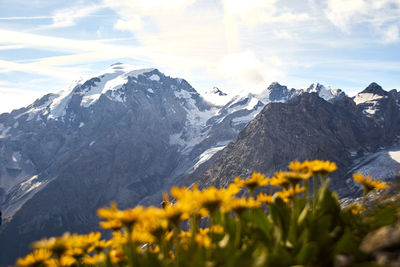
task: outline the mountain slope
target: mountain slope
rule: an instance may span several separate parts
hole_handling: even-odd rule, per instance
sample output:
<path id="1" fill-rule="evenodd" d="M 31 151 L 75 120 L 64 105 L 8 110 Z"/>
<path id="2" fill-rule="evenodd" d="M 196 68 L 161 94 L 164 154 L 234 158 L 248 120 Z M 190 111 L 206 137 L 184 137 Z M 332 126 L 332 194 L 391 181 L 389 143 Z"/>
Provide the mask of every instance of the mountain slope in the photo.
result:
<path id="1" fill-rule="evenodd" d="M 1 115 L 0 122 L 7 128 L 1 132 L 1 177 L 3 192 L 2 208 L 7 222 L 3 227 L 0 236 L 1 262 L 12 263 L 16 256 L 24 252 L 32 241 L 43 236 L 60 234 L 65 231 L 83 231 L 97 228 L 96 209 L 115 201 L 122 207 L 132 206 L 146 196 L 162 188 L 180 165 L 181 157 L 202 139 L 207 132 L 206 119 L 214 114 L 215 108 L 204 101 L 194 89 L 184 80 L 167 77 L 155 69 L 131 72 L 120 71 L 122 66 L 116 65 L 99 76 L 77 84 L 64 93 L 45 97 L 29 107 L 7 114 Z M 114 81 L 126 78 L 121 84 Z M 115 86 L 107 88 L 110 82 Z"/>
<path id="2" fill-rule="evenodd" d="M 210 163 L 212 156 L 222 150 L 262 109 L 268 102 L 282 102 L 303 93 L 302 89 L 290 89 L 277 83 L 272 84 L 260 95 L 250 94 L 234 97 L 222 106 L 209 103 L 185 80 L 166 76 L 156 69 L 144 69 L 138 70 L 123 64 L 113 64 L 110 68 L 90 79 L 78 81 L 64 92 L 46 95 L 28 107 L 0 115 L 0 200 L 5 222 L 0 231 L 0 265 L 14 263 L 15 257 L 25 253 L 30 243 L 45 236 L 58 235 L 66 231 L 83 232 L 96 229 L 98 222 L 95 212 L 97 208 L 116 201 L 121 208 L 143 203 L 156 203 L 161 191 L 166 191 L 172 185 L 180 183 L 188 173 L 196 173 L 206 168 Z M 325 98 L 332 101 L 339 95 L 333 92 Z M 212 93 L 227 97 L 222 91 L 213 89 Z"/>
<path id="3" fill-rule="evenodd" d="M 400 124 L 399 108 L 395 97 L 389 94 L 379 104 L 383 109 L 375 115 L 365 114 L 365 106 L 360 101 L 357 106 L 353 99 L 343 96 L 330 103 L 319 97 L 314 93 L 304 93 L 284 103 L 269 103 L 256 118 L 248 124 L 238 136 L 237 140 L 229 144 L 218 156 L 213 163 L 196 181 L 203 187 L 212 185 L 219 186 L 225 186 L 231 182 L 235 176 L 248 177 L 254 170 L 270 175 L 275 171 L 285 168 L 290 161 L 296 160 L 319 159 L 335 161 L 339 166 L 339 171 L 334 176 L 332 183 L 344 196 L 349 193 L 346 183 L 349 173 L 358 158 L 376 151 L 382 147 L 387 147 L 396 143 Z"/>

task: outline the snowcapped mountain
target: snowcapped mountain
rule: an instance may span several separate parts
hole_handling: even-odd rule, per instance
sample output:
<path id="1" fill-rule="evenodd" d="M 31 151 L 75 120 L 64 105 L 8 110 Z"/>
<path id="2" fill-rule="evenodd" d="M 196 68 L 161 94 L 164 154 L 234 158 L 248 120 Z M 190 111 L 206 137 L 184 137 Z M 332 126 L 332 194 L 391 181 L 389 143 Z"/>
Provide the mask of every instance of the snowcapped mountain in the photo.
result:
<path id="1" fill-rule="evenodd" d="M 130 66 L 118 63 L 91 78 L 79 80 L 66 90 L 57 94 L 48 94 L 26 107 L 8 113 L 0 114 L 0 203 L 5 223 L 0 232 L 0 265 L 11 264 L 16 256 L 25 252 L 31 241 L 50 235 L 58 235 L 65 231 L 85 232 L 96 229 L 98 219 L 94 213 L 97 208 L 116 201 L 121 208 L 130 207 L 139 203 L 155 203 L 161 191 L 165 191 L 172 185 L 184 183 L 187 175 L 199 173 L 210 165 L 212 157 L 218 155 L 269 102 L 284 102 L 304 92 L 304 89 L 291 89 L 274 82 L 263 93 L 231 97 L 217 88 L 201 96 L 185 79 L 168 77 L 155 68 L 138 70 Z M 320 86 L 315 90 L 330 101 L 340 95 L 331 89 Z"/>
<path id="2" fill-rule="evenodd" d="M 213 185 L 219 187 L 227 186 L 236 176 L 249 177 L 254 170 L 271 176 L 275 171 L 285 169 L 290 161 L 299 160 L 321 159 L 335 161 L 340 169 L 332 175 L 331 186 L 338 191 L 342 197 L 354 197 L 362 190 L 352 182 L 351 175 L 355 172 L 361 172 L 365 175 L 369 174 L 381 179 L 390 179 L 399 175 L 400 163 L 399 149 L 400 145 L 400 111 L 398 103 L 399 94 L 395 91 L 386 92 L 378 85 L 373 83 L 355 97 L 356 100 L 363 99 L 363 101 L 358 101 L 341 94 L 337 94 L 337 99 L 326 101 L 319 94 L 322 90 L 310 93 L 305 92 L 291 98 L 285 102 L 267 104 L 262 110 L 239 134 L 236 140 L 219 152 L 202 172 L 195 177 L 189 175 L 187 182 L 196 182 L 201 188 Z M 279 88 L 280 96 L 287 97 L 286 91 Z M 366 109 L 372 109 L 376 112 L 365 112 Z"/>
<path id="3" fill-rule="evenodd" d="M 213 88 L 207 91 L 202 95 L 206 101 L 207 101 L 215 105 L 222 106 L 226 104 L 231 100 L 232 96 L 231 96 L 226 93 L 222 91 L 217 87 L 213 87 Z"/>
<path id="4" fill-rule="evenodd" d="M 307 89 L 303 90 L 300 91 L 300 94 L 304 92 L 311 93 L 316 93 L 322 98 L 327 101 L 330 101 L 337 98 L 345 96 L 345 93 L 340 89 L 333 89 L 329 86 L 325 87 L 324 85 L 317 83 L 312 83 Z"/>

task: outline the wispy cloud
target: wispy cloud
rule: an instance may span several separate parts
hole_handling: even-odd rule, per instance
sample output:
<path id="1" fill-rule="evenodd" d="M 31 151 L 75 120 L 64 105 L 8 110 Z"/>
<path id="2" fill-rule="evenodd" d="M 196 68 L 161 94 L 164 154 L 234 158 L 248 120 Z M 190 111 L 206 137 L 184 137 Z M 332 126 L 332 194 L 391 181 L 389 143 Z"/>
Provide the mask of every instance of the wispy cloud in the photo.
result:
<path id="1" fill-rule="evenodd" d="M 12 16 L 10 17 L 0 17 L 0 21 L 4 21 L 21 20 L 36 20 L 51 19 L 54 17 L 52 16 Z"/>
<path id="2" fill-rule="evenodd" d="M 45 16 L 12 16 L 8 14 L 0 19 L 0 50 L 3 54 L 0 63 L 0 75 L 12 77 L 17 72 L 24 72 L 31 76 L 54 78 L 51 82 L 74 80 L 83 74 L 92 74 L 111 61 L 135 62 L 141 66 L 146 65 L 159 68 L 164 72 L 189 79 L 198 90 L 196 82 L 208 86 L 215 81 L 225 87 L 251 89 L 265 87 L 271 80 L 307 82 L 310 77 L 329 68 L 330 77 L 338 74 L 337 80 L 345 81 L 340 71 L 344 69 L 349 73 L 351 68 L 367 73 L 381 70 L 393 72 L 399 69 L 395 56 L 378 61 L 374 58 L 384 53 L 382 49 L 395 50 L 400 38 L 400 0 L 310 0 L 306 1 L 282 0 L 219 0 L 215 1 L 193 0 L 79 0 L 72 7 L 62 3 L 45 4 L 49 9 L 43 8 L 25 14 L 45 14 Z M 16 88 L 15 84 L 1 85 L 5 88 Z M 371 48 L 375 49 L 375 53 L 369 53 Z M 328 77 L 322 73 L 317 77 Z M 23 30 L 20 25 L 28 25 Z"/>
<path id="3" fill-rule="evenodd" d="M 0 50 L 10 50 L 19 49 L 26 48 L 26 46 L 22 45 L 0 45 Z"/>
<path id="4" fill-rule="evenodd" d="M 69 67 L 69 68 L 45 66 L 39 63 L 27 63 L 25 64 L 13 62 L 12 61 L 0 60 L 0 73 L 10 72 L 11 71 L 18 71 L 28 73 L 32 73 L 45 76 L 57 77 L 57 78 L 69 81 L 71 81 L 77 77 L 83 70 L 75 67 Z"/>
<path id="5" fill-rule="evenodd" d="M 81 64 L 120 59 L 131 59 L 150 62 L 155 58 L 161 62 L 174 62 L 185 66 L 192 65 L 198 66 L 205 63 L 201 59 L 197 60 L 193 60 L 193 58 L 178 57 L 167 53 L 161 50 L 153 50 L 142 47 L 134 47 L 130 45 L 117 45 L 99 40 L 78 40 L 27 33 L 5 30 L 0 30 L 0 43 L 12 43 L 6 47 L 26 47 L 38 49 L 46 49 L 56 51 L 68 52 L 73 54 L 27 60 L 19 62 L 0 60 L 0 72 L 20 71 L 30 73 L 48 76 L 52 76 L 67 80 L 75 79 L 80 74 L 87 73 L 87 69 L 83 69 L 75 66 Z M 149 38 L 151 42 L 156 40 Z"/>
<path id="6" fill-rule="evenodd" d="M 114 26 L 115 29 L 131 31 L 141 44 L 150 51 L 154 51 L 162 55 L 171 55 L 173 58 L 163 58 L 150 56 L 150 60 L 164 66 L 175 66 L 174 71 L 179 68 L 193 73 L 201 70 L 204 75 L 211 78 L 227 78 L 231 81 L 235 81 L 244 85 L 247 78 L 247 86 L 256 84 L 262 85 L 274 75 L 282 75 L 282 65 L 274 65 L 271 61 L 267 60 L 252 48 L 244 46 L 242 34 L 254 31 L 256 26 L 268 24 L 294 25 L 311 19 L 307 13 L 294 11 L 287 8 L 279 9 L 277 0 L 260 0 L 246 1 L 230 0 L 213 3 L 209 1 L 205 8 L 199 4 L 200 1 L 190 0 L 168 1 L 117 1 L 105 0 L 105 4 L 119 14 L 120 18 Z M 239 76 L 228 64 L 233 60 L 238 65 L 244 65 L 235 59 L 246 59 L 246 68 L 242 68 Z M 290 32 L 286 31 L 280 36 L 287 39 L 291 37 Z M 184 59 L 177 62 L 176 59 Z M 268 55 L 277 57 L 279 55 Z"/>
<path id="7" fill-rule="evenodd" d="M 350 33 L 357 25 L 366 24 L 373 28 L 381 37 L 383 42 L 387 43 L 391 43 L 399 41 L 400 9 L 400 0 L 355 0 L 351 1 L 343 0 L 329 0 L 325 13 L 330 22 L 346 33 Z"/>
<path id="8" fill-rule="evenodd" d="M 16 31 L 6 30 L 0 30 L 0 44 L 21 45 L 26 46 L 30 48 L 40 48 L 58 51 L 75 52 L 92 52 L 99 51 L 103 52 L 108 50 L 117 49 L 123 49 L 125 53 L 129 49 L 131 54 L 133 53 L 139 55 L 147 53 L 142 48 L 138 47 L 126 47 L 115 45 L 106 44 L 101 42 L 101 40 L 78 40 L 66 38 L 56 37 L 38 34 L 26 33 Z"/>
<path id="9" fill-rule="evenodd" d="M 52 17 L 53 23 L 49 25 L 43 26 L 43 28 L 55 28 L 70 27 L 76 25 L 77 21 L 78 20 L 89 16 L 95 13 L 104 8 L 104 6 L 102 5 L 95 5 L 93 6 L 73 6 L 75 7 L 59 10 L 58 10 L 54 13 Z"/>

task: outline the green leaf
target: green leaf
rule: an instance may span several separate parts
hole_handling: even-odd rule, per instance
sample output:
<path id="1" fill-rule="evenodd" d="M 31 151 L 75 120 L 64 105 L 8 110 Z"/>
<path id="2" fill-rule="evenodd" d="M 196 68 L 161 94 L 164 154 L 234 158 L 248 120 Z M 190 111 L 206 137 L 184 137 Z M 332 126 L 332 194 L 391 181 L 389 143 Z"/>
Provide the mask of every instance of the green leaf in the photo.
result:
<path id="1" fill-rule="evenodd" d="M 298 227 L 302 226 L 304 222 L 309 214 L 310 209 L 308 205 L 306 205 L 303 209 L 298 218 L 297 223 L 300 226 Z"/>
<path id="2" fill-rule="evenodd" d="M 299 264 L 304 264 L 311 265 L 311 263 L 315 262 L 315 261 L 317 257 L 319 248 L 318 246 L 319 245 L 314 242 L 311 242 L 304 244 L 302 248 L 296 257 L 296 263 Z"/>

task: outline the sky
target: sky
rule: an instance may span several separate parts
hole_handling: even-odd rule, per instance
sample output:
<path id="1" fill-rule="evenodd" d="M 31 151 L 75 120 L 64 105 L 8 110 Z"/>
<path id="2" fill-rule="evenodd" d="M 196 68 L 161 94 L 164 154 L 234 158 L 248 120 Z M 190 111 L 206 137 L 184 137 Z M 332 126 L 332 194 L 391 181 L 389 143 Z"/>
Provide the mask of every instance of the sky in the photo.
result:
<path id="1" fill-rule="evenodd" d="M 248 91 L 256 92 L 266 88 L 271 82 L 276 81 L 291 88 L 304 88 L 315 82 L 342 89 L 351 96 L 375 81 L 385 89 L 400 89 L 400 0 L 224 0 L 63 0 L 0 0 L 0 112 L 6 112 L 29 104 L 46 93 L 59 91 L 68 88 L 74 81 L 97 74 L 113 63 L 120 62 L 136 66 L 157 68 L 168 76 L 185 78 L 199 93 L 216 86 L 229 93 Z"/>

